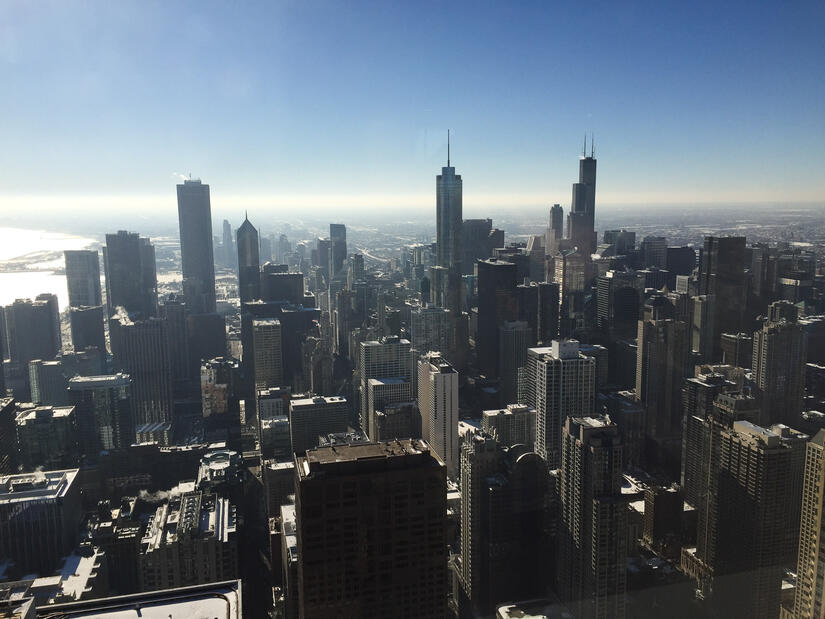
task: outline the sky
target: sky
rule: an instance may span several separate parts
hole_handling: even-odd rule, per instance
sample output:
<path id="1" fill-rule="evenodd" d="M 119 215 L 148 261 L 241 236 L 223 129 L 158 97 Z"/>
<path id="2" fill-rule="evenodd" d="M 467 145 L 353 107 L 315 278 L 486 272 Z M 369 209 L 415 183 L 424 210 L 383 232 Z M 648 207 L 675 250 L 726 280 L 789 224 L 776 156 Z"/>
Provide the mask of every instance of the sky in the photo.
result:
<path id="1" fill-rule="evenodd" d="M 250 2 L 95 2 L 2 0 L 0 10 L 0 213 L 134 212 L 175 215 L 175 184 L 190 173 L 211 185 L 213 214 L 245 209 L 278 213 L 385 209 L 387 213 L 435 210 L 435 176 L 446 162 L 446 130 L 452 133 L 452 163 L 463 177 L 465 216 L 569 203 L 585 132 L 594 135 L 599 171 L 596 207 L 766 202 L 825 202 L 825 2 L 812 2 L 359 2 L 322 0 Z"/>

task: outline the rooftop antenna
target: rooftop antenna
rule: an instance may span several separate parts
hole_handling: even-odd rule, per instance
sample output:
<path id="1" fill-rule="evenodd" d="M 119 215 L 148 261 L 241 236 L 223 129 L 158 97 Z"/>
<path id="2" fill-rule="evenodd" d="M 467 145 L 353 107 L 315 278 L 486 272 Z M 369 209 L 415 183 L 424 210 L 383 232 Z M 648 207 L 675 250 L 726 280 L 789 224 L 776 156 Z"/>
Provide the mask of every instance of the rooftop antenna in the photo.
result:
<path id="1" fill-rule="evenodd" d="M 586 155 L 586 132 L 584 135 L 584 143 L 583 147 L 582 156 L 585 157 Z"/>
<path id="2" fill-rule="evenodd" d="M 594 136 L 592 132 L 591 133 L 591 158 L 594 158 Z"/>
<path id="3" fill-rule="evenodd" d="M 448 154 L 447 167 L 450 167 L 450 131 L 448 128 Z"/>

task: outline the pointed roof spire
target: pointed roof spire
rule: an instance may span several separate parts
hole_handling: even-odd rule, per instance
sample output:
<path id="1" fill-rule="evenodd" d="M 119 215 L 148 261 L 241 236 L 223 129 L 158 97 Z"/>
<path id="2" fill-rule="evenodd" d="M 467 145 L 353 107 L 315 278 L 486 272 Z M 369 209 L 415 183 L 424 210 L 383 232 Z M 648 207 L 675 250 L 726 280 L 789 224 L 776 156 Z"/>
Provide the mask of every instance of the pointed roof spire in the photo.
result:
<path id="1" fill-rule="evenodd" d="M 448 145 L 447 162 L 447 167 L 450 167 L 450 131 L 448 128 L 448 142 L 447 147 Z"/>
<path id="2" fill-rule="evenodd" d="M 248 221 L 248 210 L 245 210 L 245 221 Z"/>

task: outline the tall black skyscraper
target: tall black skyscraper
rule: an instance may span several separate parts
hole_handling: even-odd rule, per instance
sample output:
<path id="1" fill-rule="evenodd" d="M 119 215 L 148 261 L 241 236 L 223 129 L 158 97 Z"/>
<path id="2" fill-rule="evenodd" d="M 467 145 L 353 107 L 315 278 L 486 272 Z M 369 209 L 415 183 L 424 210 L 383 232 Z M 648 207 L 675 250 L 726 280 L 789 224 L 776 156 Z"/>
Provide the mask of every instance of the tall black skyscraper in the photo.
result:
<path id="1" fill-rule="evenodd" d="M 568 238 L 586 255 L 592 254 L 596 247 L 596 234 L 594 229 L 596 175 L 596 161 L 592 142 L 590 156 L 586 156 L 586 137 L 585 146 L 580 159 L 579 182 L 573 185 L 571 212 L 568 217 Z"/>
<path id="2" fill-rule="evenodd" d="M 70 307 L 70 322 L 72 341 L 75 351 L 80 351 L 90 347 L 96 347 L 100 352 L 105 352 L 104 317 L 104 308 L 100 306 L 93 307 Z"/>
<path id="3" fill-rule="evenodd" d="M 704 248 L 701 260 L 699 276 L 699 291 L 701 295 L 714 295 L 713 348 L 715 360 L 721 357 L 721 333 L 737 334 L 742 330 L 744 309 L 746 296 L 745 281 L 745 257 L 746 241 L 745 237 L 710 237 L 705 237 Z"/>
<path id="4" fill-rule="evenodd" d="M 329 262 L 329 277 L 331 281 L 341 270 L 347 255 L 347 251 L 346 228 L 344 224 L 330 224 L 330 239 Z"/>
<path id="5" fill-rule="evenodd" d="M 106 246 L 103 251 L 108 312 L 110 316 L 115 315 L 117 307 L 123 307 L 127 313 L 146 317 L 155 315 L 157 307 L 157 280 L 154 248 L 147 238 L 141 238 L 138 234 L 118 230 L 117 234 L 106 234 Z"/>
<path id="6" fill-rule="evenodd" d="M 177 185 L 180 242 L 184 295 L 189 312 L 195 314 L 212 313 L 216 312 L 215 278 L 209 185 L 202 184 L 200 180 L 185 180 L 183 184 Z"/>
<path id="7" fill-rule="evenodd" d="M 98 306 L 102 304 L 100 277 L 99 255 L 97 250 L 68 250 L 64 252 L 69 303 L 70 307 L 93 306 Z"/>
<path id="8" fill-rule="evenodd" d="M 132 382 L 132 397 L 135 425 L 171 421 L 172 417 L 173 391 L 172 370 L 166 320 L 155 318 L 133 322 L 127 315 L 121 314 L 110 320 L 111 344 L 115 367 L 131 376 Z"/>
<path id="9" fill-rule="evenodd" d="M 239 296 L 242 303 L 260 298 L 260 270 L 259 247 L 259 235 L 254 226 L 246 218 L 237 232 L 238 264 Z"/>
<path id="10" fill-rule="evenodd" d="M 498 371 L 499 343 L 498 328 L 506 321 L 517 320 L 519 312 L 517 290 L 517 269 L 515 264 L 503 260 L 489 259 L 476 262 L 475 267 L 478 290 L 478 319 L 476 345 L 479 368 L 482 373 L 491 377 L 496 376 Z"/>

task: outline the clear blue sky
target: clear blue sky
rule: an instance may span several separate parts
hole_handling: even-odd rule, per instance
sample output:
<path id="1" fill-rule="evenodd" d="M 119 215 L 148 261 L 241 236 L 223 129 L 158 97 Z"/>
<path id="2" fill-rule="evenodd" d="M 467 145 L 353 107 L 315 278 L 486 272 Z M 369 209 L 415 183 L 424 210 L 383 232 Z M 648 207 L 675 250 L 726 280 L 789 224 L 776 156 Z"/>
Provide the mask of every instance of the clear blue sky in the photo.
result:
<path id="1" fill-rule="evenodd" d="M 0 209 L 76 205 L 166 209 L 174 205 L 176 174 L 191 172 L 212 185 L 213 208 L 344 206 L 434 208 L 434 179 L 446 157 L 446 129 L 453 131 L 453 163 L 464 178 L 466 211 L 560 203 L 568 206 L 584 131 L 595 132 L 599 174 L 598 202 L 605 205 L 767 201 L 822 201 L 825 197 L 825 8 L 824 2 L 591 2 L 165 2 L 42 2 L 3 0 L 0 11 Z"/>

